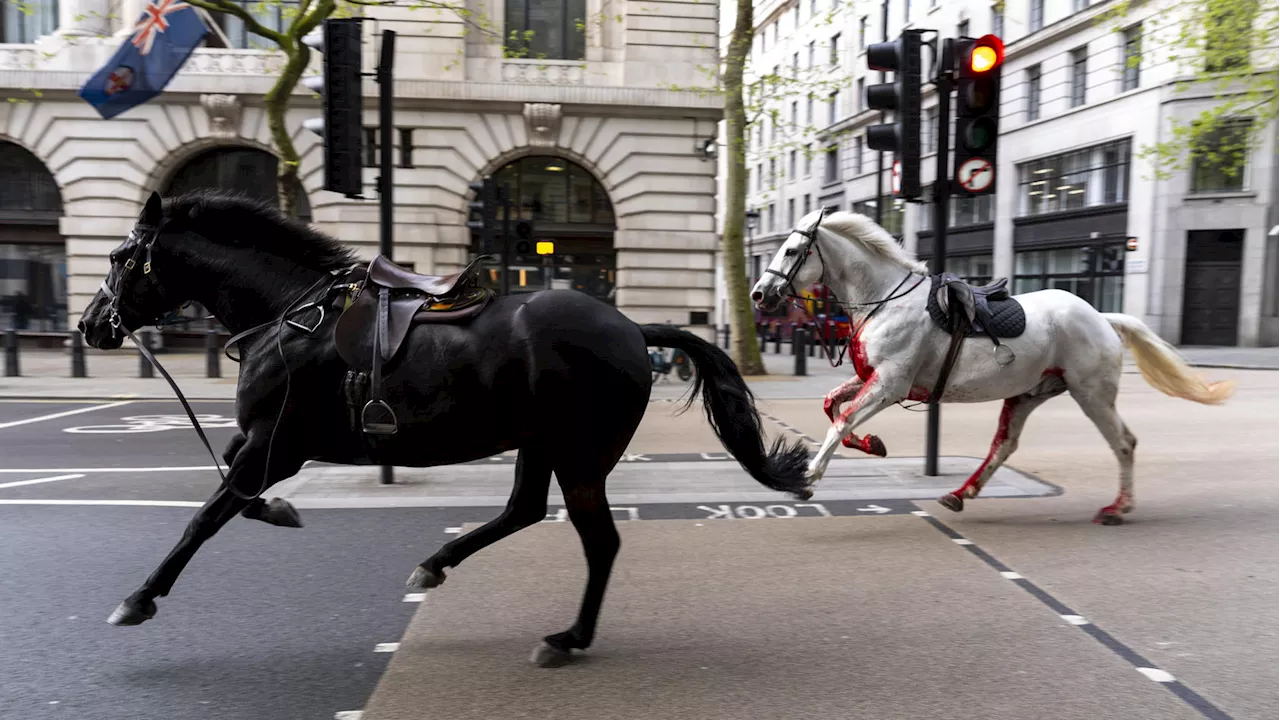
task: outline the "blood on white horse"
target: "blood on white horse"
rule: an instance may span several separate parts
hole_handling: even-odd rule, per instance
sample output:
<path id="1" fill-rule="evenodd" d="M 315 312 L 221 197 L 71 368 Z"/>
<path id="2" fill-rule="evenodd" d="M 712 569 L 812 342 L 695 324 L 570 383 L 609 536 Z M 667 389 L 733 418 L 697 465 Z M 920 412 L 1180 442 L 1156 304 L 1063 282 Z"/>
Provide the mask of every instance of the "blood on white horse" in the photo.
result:
<path id="1" fill-rule="evenodd" d="M 1098 511 L 1094 522 L 1117 525 L 1134 506 L 1133 470 L 1136 441 L 1115 408 L 1125 349 L 1132 351 L 1142 376 L 1151 386 L 1168 395 L 1204 404 L 1224 403 L 1234 391 L 1234 382 L 1206 382 L 1194 373 L 1178 353 L 1135 316 L 1100 312 L 1071 292 L 1050 289 L 1017 295 L 1026 317 L 1026 330 L 1018 337 L 1001 340 L 1014 359 L 1001 366 L 988 337 L 965 338 L 939 401 L 945 403 L 1004 402 L 995 436 L 984 462 L 960 488 L 938 499 L 950 510 L 962 511 L 965 498 L 976 498 L 989 479 L 1017 448 L 1019 437 L 1031 412 L 1051 398 L 1068 392 L 1110 445 L 1120 464 L 1119 492 L 1114 502 Z M 943 369 L 951 336 L 933 322 L 927 310 L 928 269 L 870 219 L 859 214 L 818 210 L 803 217 L 752 290 L 752 299 L 763 309 L 774 310 L 801 288 L 822 282 L 846 303 L 854 329 L 850 349 L 855 376 L 826 395 L 824 410 L 833 423 L 809 467 L 810 483 L 819 483 L 838 444 L 884 456 L 884 444 L 875 436 L 857 437 L 852 431 L 888 406 L 903 400 L 926 401 Z"/>

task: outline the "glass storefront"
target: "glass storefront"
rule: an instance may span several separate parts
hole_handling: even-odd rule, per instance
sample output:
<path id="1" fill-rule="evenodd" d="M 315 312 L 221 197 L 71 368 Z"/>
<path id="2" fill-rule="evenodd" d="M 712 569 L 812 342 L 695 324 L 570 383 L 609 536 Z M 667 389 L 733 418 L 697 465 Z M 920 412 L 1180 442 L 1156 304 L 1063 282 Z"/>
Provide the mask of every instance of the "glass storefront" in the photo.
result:
<path id="1" fill-rule="evenodd" d="M 534 236 L 526 242 L 513 240 L 510 259 L 510 290 L 513 294 L 548 289 L 573 289 L 612 304 L 616 285 L 616 255 L 613 248 L 614 213 L 606 191 L 587 170 L 560 158 L 552 156 L 531 156 L 512 162 L 493 174 L 498 188 L 506 187 L 515 201 L 512 205 L 512 231 L 517 220 L 533 221 Z M 500 263 L 487 267 L 483 276 L 485 285 L 499 292 L 502 280 Z M 538 240 L 553 242 L 554 252 L 545 256 L 536 254 Z M 480 252 L 478 235 L 473 234 L 473 253 Z M 500 208 L 496 219 L 503 222 Z"/>
<path id="2" fill-rule="evenodd" d="M 42 162 L 27 150 L 15 144 L 0 141 L 0 328 L 30 331 L 58 331 L 67 329 L 66 259 L 65 246 L 57 226 L 63 210 L 60 194 L 54 179 Z"/>
<path id="3" fill-rule="evenodd" d="M 1049 288 L 1062 289 L 1080 296 L 1102 312 L 1122 312 L 1123 306 L 1125 243 L 1121 241 L 1053 249 L 1022 251 L 1015 253 L 1014 293 L 1024 293 Z"/>

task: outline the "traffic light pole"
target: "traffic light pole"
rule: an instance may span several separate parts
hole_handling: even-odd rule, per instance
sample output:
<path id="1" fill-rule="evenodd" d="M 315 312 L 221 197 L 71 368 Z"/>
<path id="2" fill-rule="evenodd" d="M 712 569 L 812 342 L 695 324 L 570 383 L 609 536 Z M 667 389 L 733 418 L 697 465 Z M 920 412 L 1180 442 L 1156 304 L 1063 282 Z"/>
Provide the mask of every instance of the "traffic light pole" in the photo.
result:
<path id="1" fill-rule="evenodd" d="M 930 274 L 943 273 L 946 259 L 946 240 L 951 190 L 951 176 L 948 168 L 950 153 L 951 99 L 955 62 L 955 40 L 940 38 L 941 48 L 935 83 L 938 99 L 938 111 L 936 171 L 934 185 L 933 248 L 930 260 Z M 927 423 L 925 475 L 938 476 L 938 452 L 940 425 L 940 403 L 933 403 L 928 406 Z"/>
<path id="2" fill-rule="evenodd" d="M 501 191 L 502 195 L 503 213 L 502 238 L 500 252 L 502 267 L 500 274 L 501 284 L 501 294 L 507 297 L 510 293 L 510 247 L 512 239 L 511 216 L 512 204 L 509 184 L 504 184 Z"/>
<path id="3" fill-rule="evenodd" d="M 883 187 L 883 165 L 884 151 L 877 151 L 877 157 L 875 219 L 876 224 L 882 226 L 884 198 Z M 889 4 L 888 0 L 883 0 L 881 10 L 882 42 L 888 42 L 888 30 Z M 887 120 L 885 111 L 880 111 L 879 123 L 884 124 Z M 881 70 L 879 79 L 879 83 L 885 83 L 887 73 Z"/>
<path id="4" fill-rule="evenodd" d="M 380 162 L 378 186 L 380 203 L 380 253 L 389 260 L 393 260 L 393 204 L 394 183 L 393 140 L 394 106 L 393 69 L 394 62 L 395 32 L 391 30 L 383 30 L 379 63 L 376 69 L 376 81 L 379 85 Z M 387 485 L 395 483 L 393 466 L 383 465 L 381 469 L 381 484 Z"/>

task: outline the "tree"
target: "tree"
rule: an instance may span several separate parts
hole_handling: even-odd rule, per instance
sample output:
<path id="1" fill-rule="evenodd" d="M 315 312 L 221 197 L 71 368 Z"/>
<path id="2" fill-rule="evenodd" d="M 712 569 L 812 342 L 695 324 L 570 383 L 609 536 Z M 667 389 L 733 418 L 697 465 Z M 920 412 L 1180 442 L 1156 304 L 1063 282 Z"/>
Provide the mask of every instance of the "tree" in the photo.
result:
<path id="1" fill-rule="evenodd" d="M 1124 71 L 1137 71 L 1144 60 L 1173 63 L 1180 70 L 1174 85 L 1175 98 L 1214 101 L 1192 117 L 1171 117 L 1166 138 L 1140 147 L 1135 156 L 1148 160 L 1155 179 L 1168 179 L 1174 172 L 1190 169 L 1201 181 L 1227 183 L 1238 181 L 1247 157 L 1256 149 L 1277 116 L 1277 23 L 1280 16 L 1276 0 L 1160 0 L 1160 12 L 1150 15 L 1131 36 L 1139 40 L 1127 55 Z M 1122 31 L 1134 27 L 1132 16 L 1145 3 L 1141 0 L 1125 0 L 1100 18 Z"/>

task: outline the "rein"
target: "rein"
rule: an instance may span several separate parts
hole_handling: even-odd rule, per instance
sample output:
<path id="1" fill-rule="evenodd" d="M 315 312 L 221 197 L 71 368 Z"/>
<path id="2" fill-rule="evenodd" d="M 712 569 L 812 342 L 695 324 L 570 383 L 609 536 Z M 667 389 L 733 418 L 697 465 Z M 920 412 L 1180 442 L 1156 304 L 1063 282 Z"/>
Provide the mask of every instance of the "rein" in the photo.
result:
<path id="1" fill-rule="evenodd" d="M 154 355 L 123 323 L 120 312 L 124 282 L 144 251 L 146 258 L 142 265 L 143 275 L 151 279 L 156 292 L 164 300 L 165 294 L 152 269 L 151 256 L 153 247 L 159 236 L 159 228 L 144 227 L 144 240 L 139 241 L 132 256 L 127 260 L 114 288 L 110 287 L 105 278 L 99 286 L 110 301 L 109 307 L 111 327 L 129 338 L 153 367 L 159 371 L 175 393 L 199 437 L 209 453 L 220 478 L 221 487 L 238 499 L 251 502 L 259 498 L 268 486 L 267 478 L 274 439 L 288 401 L 291 375 L 284 353 L 280 332 L 287 323 L 310 333 L 319 327 L 325 316 L 321 298 L 300 307 L 294 307 L 304 298 L 310 295 L 328 279 L 351 269 L 341 269 L 331 271 L 290 302 L 280 317 L 235 335 L 224 344 L 224 354 L 235 363 L 241 361 L 226 353 L 229 346 L 272 325 L 277 325 L 277 349 L 285 366 L 285 396 L 276 422 L 273 426 L 269 441 L 263 476 L 258 491 L 251 496 L 244 495 L 230 483 L 215 452 L 187 399 L 171 376 Z M 314 325 L 309 327 L 289 319 L 293 314 L 314 307 L 320 309 L 321 317 Z M 331 286 L 325 295 L 326 299 L 335 289 L 343 286 Z"/>

